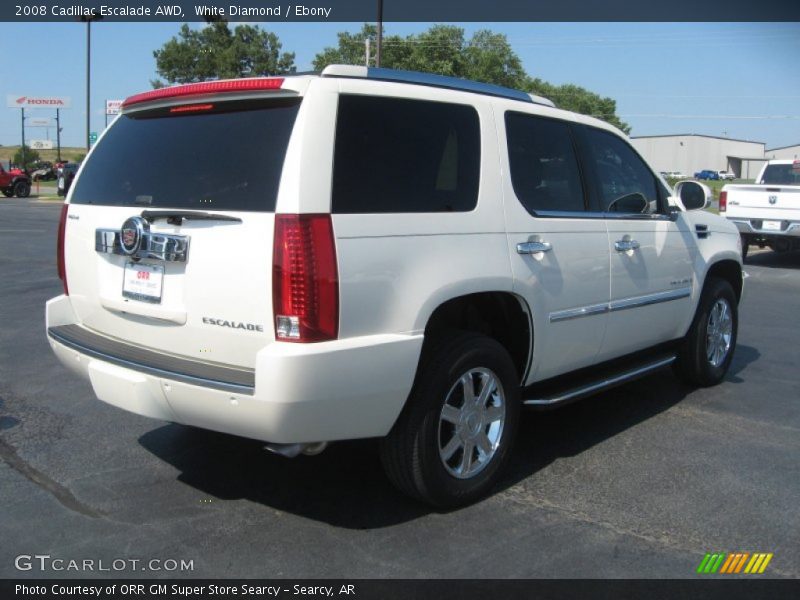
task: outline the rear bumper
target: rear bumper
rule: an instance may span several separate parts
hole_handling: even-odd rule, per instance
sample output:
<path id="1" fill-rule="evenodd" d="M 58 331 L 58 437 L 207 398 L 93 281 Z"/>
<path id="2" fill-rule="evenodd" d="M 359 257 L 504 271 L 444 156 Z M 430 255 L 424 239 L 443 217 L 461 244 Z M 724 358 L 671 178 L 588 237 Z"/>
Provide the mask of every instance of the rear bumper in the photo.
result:
<path id="1" fill-rule="evenodd" d="M 47 333 L 51 348 L 64 365 L 89 380 L 97 397 L 107 403 L 141 415 L 276 443 L 305 443 L 383 436 L 391 429 L 411 389 L 422 344 L 422 336 L 392 335 L 369 336 L 316 344 L 271 343 L 258 352 L 253 370 L 202 363 L 143 350 L 97 334 L 78 325 L 67 297 L 60 296 L 47 302 Z"/>
<path id="2" fill-rule="evenodd" d="M 800 221 L 795 221 L 781 220 L 781 230 L 771 230 L 762 228 L 764 219 L 749 219 L 734 217 L 736 218 L 728 217 L 728 220 L 734 223 L 740 233 L 760 237 L 765 239 L 787 237 L 800 237 Z"/>

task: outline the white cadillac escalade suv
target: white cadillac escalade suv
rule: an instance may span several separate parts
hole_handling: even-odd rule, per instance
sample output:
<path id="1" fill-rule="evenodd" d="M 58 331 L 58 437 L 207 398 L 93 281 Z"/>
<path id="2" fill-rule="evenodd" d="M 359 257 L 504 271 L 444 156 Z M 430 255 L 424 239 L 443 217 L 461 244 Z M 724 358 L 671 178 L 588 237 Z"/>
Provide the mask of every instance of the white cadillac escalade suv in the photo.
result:
<path id="1" fill-rule="evenodd" d="M 261 440 L 284 456 L 318 452 L 335 440 L 379 437 L 388 477 L 404 492 L 440 507 L 473 502 L 490 488 L 508 457 L 522 406 L 551 406 L 581 398 L 670 365 L 684 379 L 703 386 L 719 383 L 729 367 L 736 343 L 737 307 L 743 289 L 739 235 L 734 225 L 705 211 L 709 190 L 696 182 L 681 182 L 671 191 L 612 125 L 558 109 L 547 100 L 518 91 L 451 78 L 354 66 L 329 66 L 320 75 L 207 82 L 154 90 L 130 97 L 84 162 L 63 206 L 58 236 L 58 266 L 65 293 L 46 303 L 48 341 L 63 364 L 88 379 L 100 400 L 141 415 Z"/>

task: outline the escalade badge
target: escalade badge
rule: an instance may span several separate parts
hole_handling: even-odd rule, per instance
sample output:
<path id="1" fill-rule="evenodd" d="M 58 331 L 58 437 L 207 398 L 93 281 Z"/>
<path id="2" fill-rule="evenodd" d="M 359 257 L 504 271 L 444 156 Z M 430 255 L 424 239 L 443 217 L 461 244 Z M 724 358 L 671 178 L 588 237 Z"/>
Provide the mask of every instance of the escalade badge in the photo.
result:
<path id="1" fill-rule="evenodd" d="M 149 224 L 141 217 L 135 216 L 129 218 L 124 222 L 120 231 L 120 243 L 123 251 L 126 255 L 133 256 L 140 248 L 142 240 L 145 233 L 149 228 Z"/>
<path id="2" fill-rule="evenodd" d="M 769 198 L 769 203 L 774 205 L 777 201 L 777 196 L 775 195 L 770 195 Z"/>

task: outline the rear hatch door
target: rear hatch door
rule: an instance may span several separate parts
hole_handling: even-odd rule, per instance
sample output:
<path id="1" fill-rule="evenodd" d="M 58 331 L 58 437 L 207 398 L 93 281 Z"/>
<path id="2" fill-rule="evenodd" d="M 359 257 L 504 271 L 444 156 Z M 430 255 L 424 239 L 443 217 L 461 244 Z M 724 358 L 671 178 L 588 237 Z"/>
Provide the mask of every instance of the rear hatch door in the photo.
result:
<path id="1" fill-rule="evenodd" d="M 70 300 L 81 324 L 96 333 L 158 352 L 252 369 L 256 351 L 273 339 L 271 281 L 274 212 L 285 156 L 300 104 L 299 97 L 261 97 L 230 100 L 211 97 L 123 112 L 93 149 L 70 192 L 65 253 Z"/>

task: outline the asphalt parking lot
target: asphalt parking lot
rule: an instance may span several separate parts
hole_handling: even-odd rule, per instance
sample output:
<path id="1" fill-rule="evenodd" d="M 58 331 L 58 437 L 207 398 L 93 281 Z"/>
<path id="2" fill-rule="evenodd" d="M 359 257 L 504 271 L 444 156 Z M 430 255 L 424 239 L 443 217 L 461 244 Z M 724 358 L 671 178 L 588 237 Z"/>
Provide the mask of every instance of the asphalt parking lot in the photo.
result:
<path id="1" fill-rule="evenodd" d="M 765 576 L 800 578 L 800 378 L 797 347 L 800 336 L 800 253 L 754 252 L 748 259 L 747 295 L 741 307 L 739 344 L 729 376 L 718 388 L 697 390 L 682 386 L 666 371 L 552 413 L 526 413 L 508 474 L 495 494 L 476 505 L 449 513 L 434 512 L 397 494 L 383 474 L 373 440 L 334 444 L 323 455 L 290 460 L 267 453 L 257 442 L 145 419 L 97 402 L 88 383 L 67 372 L 53 357 L 44 335 L 44 302 L 61 291 L 55 268 L 55 237 L 59 203 L 0 199 L 0 552 L 0 577 L 93 576 L 93 572 L 17 571 L 15 556 L 42 554 L 61 559 L 194 561 L 192 572 L 141 572 L 140 567 L 94 575 L 218 577 L 424 577 L 428 578 L 583 577 L 690 578 L 706 552 L 774 552 Z"/>

